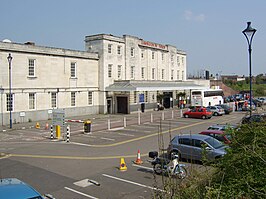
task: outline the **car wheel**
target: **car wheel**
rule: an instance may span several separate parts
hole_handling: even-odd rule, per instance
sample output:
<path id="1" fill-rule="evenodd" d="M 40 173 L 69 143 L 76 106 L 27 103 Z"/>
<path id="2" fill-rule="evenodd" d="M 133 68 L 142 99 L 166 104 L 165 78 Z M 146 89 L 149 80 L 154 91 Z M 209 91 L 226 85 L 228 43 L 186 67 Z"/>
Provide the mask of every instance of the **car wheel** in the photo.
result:
<path id="1" fill-rule="evenodd" d="M 215 111 L 214 116 L 218 116 L 218 113 L 216 112 Z"/>
<path id="2" fill-rule="evenodd" d="M 206 119 L 206 116 L 204 115 L 203 114 L 202 119 Z"/>
<path id="3" fill-rule="evenodd" d="M 190 117 L 186 114 L 186 115 L 183 116 L 186 118 Z"/>

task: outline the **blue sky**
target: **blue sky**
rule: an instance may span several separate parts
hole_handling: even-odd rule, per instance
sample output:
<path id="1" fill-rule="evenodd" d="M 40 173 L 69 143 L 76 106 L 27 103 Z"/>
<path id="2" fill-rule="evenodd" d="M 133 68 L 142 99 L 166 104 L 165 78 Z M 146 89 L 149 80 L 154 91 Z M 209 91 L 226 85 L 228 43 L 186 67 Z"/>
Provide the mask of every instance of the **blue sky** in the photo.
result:
<path id="1" fill-rule="evenodd" d="M 164 44 L 171 44 L 182 50 L 187 51 L 187 63 L 188 73 L 196 75 L 204 70 L 208 70 L 213 74 L 230 74 L 249 75 L 248 56 L 248 49 L 247 42 L 242 32 L 246 27 L 247 21 L 252 21 L 252 27 L 258 29 L 254 37 L 252 47 L 252 74 L 255 75 L 262 73 L 266 73 L 266 52 L 265 48 L 266 44 L 266 16 L 265 12 L 266 4 L 266 0 L 163 0 L 82 0 L 1 0 L 0 5 L 0 40 L 9 39 L 14 42 L 21 43 L 28 41 L 33 41 L 38 45 L 58 47 L 79 50 L 84 50 L 84 39 L 86 35 L 104 33 L 119 36 L 126 34 L 136 36 L 148 41 Z"/>

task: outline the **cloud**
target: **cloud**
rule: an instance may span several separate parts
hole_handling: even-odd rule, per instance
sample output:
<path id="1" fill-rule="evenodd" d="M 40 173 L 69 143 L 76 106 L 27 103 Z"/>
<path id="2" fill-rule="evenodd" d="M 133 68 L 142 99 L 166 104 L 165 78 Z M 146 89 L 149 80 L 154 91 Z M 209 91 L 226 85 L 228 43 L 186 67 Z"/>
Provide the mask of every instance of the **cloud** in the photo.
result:
<path id="1" fill-rule="evenodd" d="M 185 19 L 189 21 L 192 21 L 201 22 L 205 21 L 205 15 L 203 14 L 195 15 L 192 11 L 188 10 L 186 10 L 184 14 Z"/>

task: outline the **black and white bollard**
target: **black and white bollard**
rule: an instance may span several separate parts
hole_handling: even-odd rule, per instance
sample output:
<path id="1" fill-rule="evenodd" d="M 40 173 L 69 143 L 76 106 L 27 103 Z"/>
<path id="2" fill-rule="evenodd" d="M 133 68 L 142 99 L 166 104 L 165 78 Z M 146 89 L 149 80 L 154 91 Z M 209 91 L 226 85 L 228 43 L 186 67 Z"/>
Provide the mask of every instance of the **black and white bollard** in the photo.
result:
<path id="1" fill-rule="evenodd" d="M 69 142 L 70 140 L 70 126 L 67 126 L 66 138 L 66 142 Z"/>
<path id="2" fill-rule="evenodd" d="M 50 130 L 50 139 L 54 139 L 53 130 L 53 125 L 51 125 Z"/>

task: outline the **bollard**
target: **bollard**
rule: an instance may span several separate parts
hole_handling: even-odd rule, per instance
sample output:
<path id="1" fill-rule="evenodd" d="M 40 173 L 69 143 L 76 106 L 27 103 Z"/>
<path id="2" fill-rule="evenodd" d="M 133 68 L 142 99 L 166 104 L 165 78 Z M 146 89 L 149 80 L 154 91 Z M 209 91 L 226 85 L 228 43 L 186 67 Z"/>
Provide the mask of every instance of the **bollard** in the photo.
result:
<path id="1" fill-rule="evenodd" d="M 164 120 L 164 110 L 162 113 L 162 120 Z"/>
<path id="2" fill-rule="evenodd" d="M 110 130 L 111 129 L 110 120 L 109 118 L 108 120 L 108 130 Z"/>
<path id="3" fill-rule="evenodd" d="M 50 135 L 50 139 L 53 139 L 54 138 L 53 131 L 53 125 L 51 125 L 50 130 L 51 134 Z"/>
<path id="4" fill-rule="evenodd" d="M 140 112 L 138 112 L 138 125 L 140 125 Z"/>
<path id="5" fill-rule="evenodd" d="M 183 116 L 182 109 L 180 109 L 180 116 L 182 119 Z"/>
<path id="6" fill-rule="evenodd" d="M 70 140 L 70 126 L 68 124 L 67 128 L 66 137 L 66 142 L 69 142 Z"/>
<path id="7" fill-rule="evenodd" d="M 126 117 L 124 117 L 124 127 L 126 127 Z"/>
<path id="8" fill-rule="evenodd" d="M 151 123 L 153 123 L 153 114 L 151 112 Z"/>

